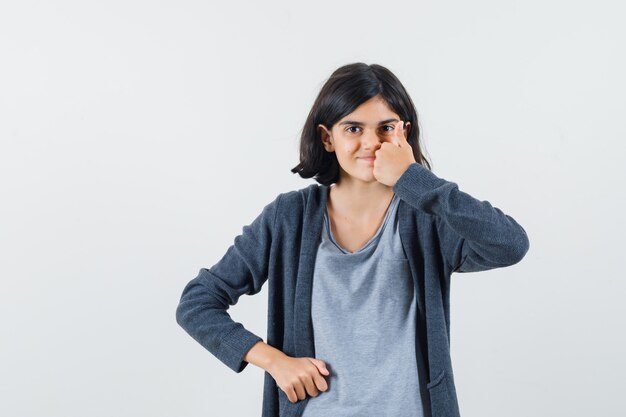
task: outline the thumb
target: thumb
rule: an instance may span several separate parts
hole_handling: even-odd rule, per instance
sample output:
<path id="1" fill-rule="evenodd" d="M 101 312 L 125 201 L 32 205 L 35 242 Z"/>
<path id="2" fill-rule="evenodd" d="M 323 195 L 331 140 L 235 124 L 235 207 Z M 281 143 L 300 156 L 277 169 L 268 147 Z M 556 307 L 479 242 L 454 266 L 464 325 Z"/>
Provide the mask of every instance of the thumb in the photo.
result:
<path id="1" fill-rule="evenodd" d="M 326 366 L 325 362 L 322 361 L 315 358 L 309 358 L 309 359 L 318 369 L 322 374 L 329 375 L 330 372 L 329 371 Z"/>
<path id="2" fill-rule="evenodd" d="M 404 130 L 406 129 L 406 122 L 402 121 L 395 126 L 394 133 L 394 137 L 393 142 L 396 146 L 400 146 L 401 147 L 407 144 L 408 144 L 407 138 L 406 138 L 404 134 Z"/>

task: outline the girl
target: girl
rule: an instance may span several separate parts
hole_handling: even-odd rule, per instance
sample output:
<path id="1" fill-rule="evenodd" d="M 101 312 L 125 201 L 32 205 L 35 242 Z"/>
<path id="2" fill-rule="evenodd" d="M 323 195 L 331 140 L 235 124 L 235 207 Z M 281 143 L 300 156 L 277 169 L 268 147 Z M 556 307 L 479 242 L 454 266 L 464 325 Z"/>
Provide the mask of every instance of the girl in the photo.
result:
<path id="1" fill-rule="evenodd" d="M 208 269 L 204 267 L 184 288 L 176 313 L 177 322 L 198 342 L 235 372 L 240 372 L 250 363 L 264 369 L 263 417 L 290 416 L 437 416 L 456 417 L 460 416 L 450 356 L 450 279 L 452 272 L 467 273 L 509 266 L 521 261 L 530 247 L 526 231 L 511 217 L 486 201 L 481 201 L 460 190 L 456 183 L 435 176 L 421 151 L 417 114 L 411 99 L 400 81 L 385 67 L 356 63 L 337 68 L 322 88 L 308 116 L 300 140 L 300 163 L 291 170 L 304 178 L 314 177 L 318 184 L 279 194 L 236 238 L 220 261 Z M 267 342 L 230 318 L 227 310 L 242 294 L 257 294 L 267 280 L 268 286 L 268 317 Z"/>

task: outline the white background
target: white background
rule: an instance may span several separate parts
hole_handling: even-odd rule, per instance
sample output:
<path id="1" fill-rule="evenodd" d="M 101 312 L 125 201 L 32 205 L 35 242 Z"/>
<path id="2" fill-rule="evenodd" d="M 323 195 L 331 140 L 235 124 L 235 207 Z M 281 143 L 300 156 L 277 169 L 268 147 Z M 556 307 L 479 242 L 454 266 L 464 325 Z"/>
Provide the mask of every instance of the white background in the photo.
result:
<path id="1" fill-rule="evenodd" d="M 464 417 L 622 415 L 626 347 L 623 266 L 626 159 L 624 25 L 620 2 L 540 1 L 295 2 L 123 1 L 2 1 L 0 8 L 0 332 L 0 416 L 260 416 L 264 371 L 252 365 L 236 375 L 176 325 L 175 310 L 184 285 L 203 268 L 217 262 L 242 230 L 277 194 L 312 184 L 288 171 L 298 163 L 299 132 L 321 86 L 335 68 L 351 62 L 379 63 L 396 73 L 416 103 L 424 143 L 435 174 L 458 184 L 460 189 L 499 208 L 516 219 L 530 235 L 530 250 L 520 263 L 508 268 L 452 276 L 452 357 L 461 412 Z M 265 339 L 267 296 L 266 288 L 255 297 L 243 297 L 230 311 L 232 317 Z"/>

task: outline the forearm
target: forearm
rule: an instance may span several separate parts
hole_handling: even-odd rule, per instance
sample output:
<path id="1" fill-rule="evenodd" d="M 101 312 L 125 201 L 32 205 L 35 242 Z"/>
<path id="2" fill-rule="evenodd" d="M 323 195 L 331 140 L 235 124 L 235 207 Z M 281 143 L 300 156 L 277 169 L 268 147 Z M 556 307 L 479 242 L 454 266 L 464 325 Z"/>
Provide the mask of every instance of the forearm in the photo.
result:
<path id="1" fill-rule="evenodd" d="M 263 341 L 259 341 L 248 351 L 244 358 L 245 361 L 253 364 L 267 371 L 279 359 L 286 356 L 282 351 L 268 344 Z"/>
<path id="2" fill-rule="evenodd" d="M 460 190 L 457 184 L 439 177 L 418 163 L 412 163 L 394 185 L 394 190 L 399 197 L 418 210 L 437 217 L 437 225 L 442 252 L 452 268 L 460 268 L 460 263 L 464 263 L 463 267 L 455 270 L 459 272 L 470 272 L 508 266 L 516 263 L 524 257 L 529 247 L 529 240 L 526 232 L 516 220 L 486 200 L 480 200 Z"/>

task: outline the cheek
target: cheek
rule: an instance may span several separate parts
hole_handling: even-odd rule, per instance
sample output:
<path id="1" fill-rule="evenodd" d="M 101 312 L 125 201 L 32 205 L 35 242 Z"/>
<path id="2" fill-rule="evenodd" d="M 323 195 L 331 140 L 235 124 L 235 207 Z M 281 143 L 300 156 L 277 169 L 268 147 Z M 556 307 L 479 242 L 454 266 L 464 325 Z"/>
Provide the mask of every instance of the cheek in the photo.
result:
<path id="1" fill-rule="evenodd" d="M 359 143 L 356 141 L 349 141 L 351 142 L 346 142 L 340 146 L 344 154 L 351 154 L 356 152 L 359 148 Z"/>

